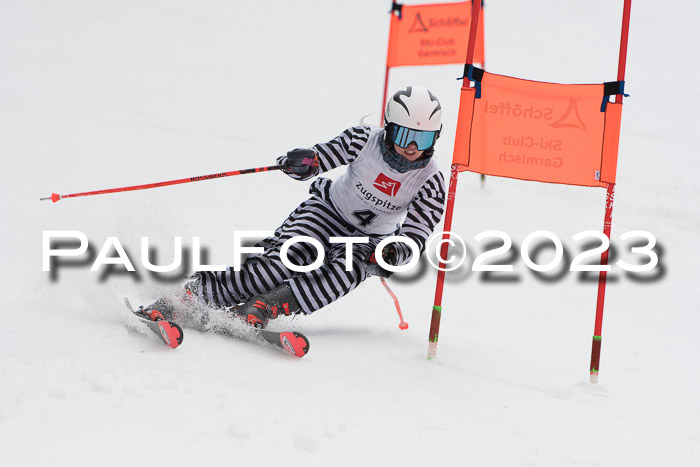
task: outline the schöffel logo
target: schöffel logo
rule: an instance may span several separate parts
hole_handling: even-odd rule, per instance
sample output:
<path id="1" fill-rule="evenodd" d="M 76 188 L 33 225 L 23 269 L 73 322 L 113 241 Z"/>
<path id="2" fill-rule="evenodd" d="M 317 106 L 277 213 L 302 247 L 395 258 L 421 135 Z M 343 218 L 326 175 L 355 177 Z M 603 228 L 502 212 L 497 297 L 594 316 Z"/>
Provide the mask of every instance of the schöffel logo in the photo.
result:
<path id="1" fill-rule="evenodd" d="M 416 17 L 414 21 L 414 22 L 409 30 L 409 33 L 422 32 L 428 32 L 428 29 L 423 22 L 421 18 L 420 13 L 417 13 Z"/>
<path id="2" fill-rule="evenodd" d="M 402 183 L 391 179 L 382 173 L 380 173 L 374 182 L 373 186 L 382 192 L 388 195 L 392 196 L 396 195 Z"/>
<path id="3" fill-rule="evenodd" d="M 567 127 L 579 129 L 585 132 L 587 129 L 585 124 L 580 116 L 576 100 L 572 98 L 564 114 L 555 122 L 549 125 L 556 129 Z"/>
<path id="4" fill-rule="evenodd" d="M 430 31 L 430 29 L 436 28 L 455 27 L 468 27 L 470 24 L 470 17 L 428 17 L 426 21 L 421 17 L 421 13 L 417 12 L 416 16 L 408 32 L 409 34 L 416 33 L 426 33 Z"/>

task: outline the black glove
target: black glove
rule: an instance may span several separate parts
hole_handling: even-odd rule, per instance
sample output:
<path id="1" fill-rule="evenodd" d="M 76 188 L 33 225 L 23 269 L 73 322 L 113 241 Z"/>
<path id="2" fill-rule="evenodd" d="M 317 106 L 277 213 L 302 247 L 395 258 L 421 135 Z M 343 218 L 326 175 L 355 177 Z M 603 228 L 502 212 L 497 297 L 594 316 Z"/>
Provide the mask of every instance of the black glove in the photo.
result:
<path id="1" fill-rule="evenodd" d="M 316 153 L 310 149 L 294 149 L 294 150 L 287 152 L 287 162 L 288 168 L 283 170 L 285 173 L 294 175 L 304 180 L 316 175 L 318 171 L 318 158 Z"/>
<path id="2" fill-rule="evenodd" d="M 386 278 L 390 276 L 393 272 L 386 270 L 377 263 L 375 254 L 373 251 L 366 259 L 365 271 L 369 275 L 385 277 Z M 384 262 L 393 266 L 397 265 L 398 261 L 398 256 L 395 248 L 392 243 L 384 247 L 382 251 L 382 258 Z"/>

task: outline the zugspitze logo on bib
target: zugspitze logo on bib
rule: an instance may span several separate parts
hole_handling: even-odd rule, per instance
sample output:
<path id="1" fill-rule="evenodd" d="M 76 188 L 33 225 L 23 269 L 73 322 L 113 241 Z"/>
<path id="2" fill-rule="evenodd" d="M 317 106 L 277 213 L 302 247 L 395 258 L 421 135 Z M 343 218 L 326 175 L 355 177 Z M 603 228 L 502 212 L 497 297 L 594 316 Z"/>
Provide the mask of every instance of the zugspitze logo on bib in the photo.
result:
<path id="1" fill-rule="evenodd" d="M 395 196 L 399 189 L 402 183 L 391 179 L 382 173 L 380 173 L 374 182 L 373 186 L 382 192 L 386 194 L 391 196 Z"/>

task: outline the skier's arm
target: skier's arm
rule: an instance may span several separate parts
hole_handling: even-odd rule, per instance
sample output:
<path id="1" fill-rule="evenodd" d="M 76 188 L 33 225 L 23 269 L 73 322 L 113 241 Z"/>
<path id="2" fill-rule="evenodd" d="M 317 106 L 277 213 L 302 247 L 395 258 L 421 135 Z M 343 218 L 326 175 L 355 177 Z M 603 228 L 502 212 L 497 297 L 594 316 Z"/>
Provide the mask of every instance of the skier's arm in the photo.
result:
<path id="1" fill-rule="evenodd" d="M 316 172 L 310 175 L 304 176 L 297 175 L 290 171 L 286 171 L 292 178 L 303 180 L 315 175 L 326 172 L 341 165 L 346 165 L 353 161 L 358 155 L 368 140 L 371 129 L 365 126 L 357 126 L 348 129 L 335 138 L 325 143 L 320 143 L 315 145 L 311 148 L 316 154 L 318 161 L 318 167 Z M 288 163 L 288 154 L 277 158 L 277 163 L 281 165 Z"/>
<path id="2" fill-rule="evenodd" d="M 417 243 L 422 254 L 428 239 L 441 219 L 444 211 L 445 195 L 445 184 L 443 175 L 439 172 L 426 181 L 423 185 L 409 206 L 406 219 L 399 230 L 398 234 L 409 238 Z M 396 251 L 397 265 L 405 265 L 411 260 L 412 251 L 408 245 L 396 241 L 393 245 Z"/>

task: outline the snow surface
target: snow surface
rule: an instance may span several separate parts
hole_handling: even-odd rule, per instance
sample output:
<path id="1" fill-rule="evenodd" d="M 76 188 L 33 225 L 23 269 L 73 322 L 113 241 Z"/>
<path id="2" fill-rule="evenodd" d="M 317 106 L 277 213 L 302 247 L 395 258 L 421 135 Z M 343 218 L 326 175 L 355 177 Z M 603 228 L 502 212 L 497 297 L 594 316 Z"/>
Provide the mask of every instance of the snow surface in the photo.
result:
<path id="1" fill-rule="evenodd" d="M 139 192 L 40 202 L 39 197 L 160 181 L 270 164 L 286 150 L 330 139 L 368 114 L 367 121 L 378 124 L 388 32 L 388 1 L 265 2 L 130 0 L 117 2 L 4 0 L 0 5 L 0 121 L 3 307 L 0 323 L 0 465 L 450 465 L 636 465 L 700 465 L 700 351 L 697 276 L 700 191 L 697 184 L 698 68 L 696 59 L 698 2 L 634 2 L 621 139 L 613 234 L 621 256 L 631 258 L 618 235 L 636 229 L 651 231 L 658 239 L 662 265 L 642 278 L 614 268 L 607 292 L 600 384 L 587 382 L 597 283 L 568 272 L 551 281 L 537 279 L 516 256 L 514 281 L 493 282 L 467 269 L 448 275 L 437 360 L 426 360 L 427 339 L 436 273 L 431 269 L 390 279 L 411 328 L 400 332 L 392 301 L 377 279 L 313 316 L 273 325 L 303 330 L 311 340 L 310 354 L 298 360 L 224 337 L 188 332 L 182 347 L 173 351 L 137 327 L 120 302 L 123 296 L 144 304 L 177 286 L 147 272 L 140 264 L 140 236 L 149 236 L 163 264 L 172 258 L 173 236 L 181 236 L 187 248 L 199 236 L 212 264 L 231 263 L 233 230 L 273 230 L 306 195 L 308 183 L 297 183 L 279 173 L 257 174 Z M 488 2 L 486 13 L 487 69 L 502 74 L 555 82 L 599 82 L 615 80 L 622 2 L 499 1 Z M 478 175 L 463 173 L 459 178 L 454 229 L 475 249 L 474 235 L 495 228 L 509 233 L 517 247 L 531 231 L 546 229 L 556 233 L 574 255 L 580 248 L 570 238 L 581 230 L 602 230 L 604 190 L 548 185 L 489 177 L 482 190 Z M 109 236 L 118 236 L 137 268 L 138 275 L 118 268 L 91 273 L 89 258 L 51 274 L 42 271 L 42 231 L 73 230 L 85 232 L 95 255 Z M 443 103 L 445 129 L 436 149 L 442 171 L 449 171 L 462 66 L 393 69 L 391 88 L 415 82 L 431 88 Z"/>

